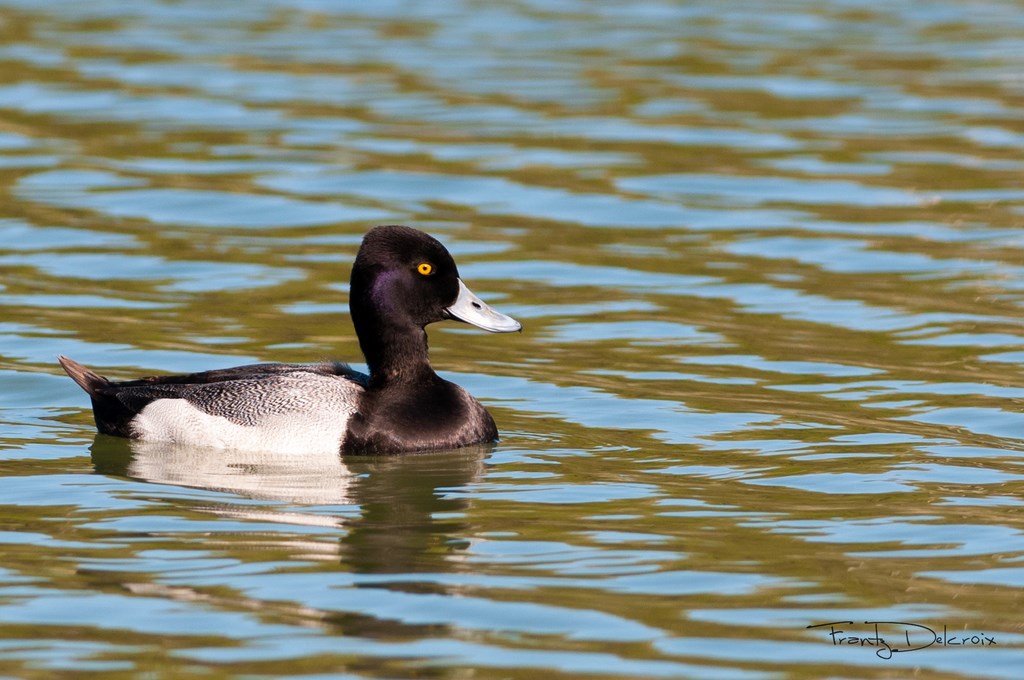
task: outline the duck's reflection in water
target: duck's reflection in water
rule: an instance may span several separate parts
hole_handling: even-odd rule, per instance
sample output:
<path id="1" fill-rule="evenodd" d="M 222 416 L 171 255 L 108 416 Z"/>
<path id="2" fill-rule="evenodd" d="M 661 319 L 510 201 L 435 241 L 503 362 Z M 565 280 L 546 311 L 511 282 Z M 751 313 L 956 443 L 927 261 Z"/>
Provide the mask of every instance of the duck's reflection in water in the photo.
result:
<path id="1" fill-rule="evenodd" d="M 326 505 L 349 504 L 352 475 L 337 454 L 312 453 L 299 455 L 270 452 L 204 448 L 167 442 L 150 442 L 119 439 L 98 434 L 91 451 L 96 472 L 124 476 L 143 481 L 239 494 L 248 498 L 307 505 Z"/>
<path id="2" fill-rule="evenodd" d="M 342 541 L 343 558 L 354 571 L 364 573 L 387 573 L 449 571 L 459 562 L 466 546 L 467 520 L 465 514 L 470 502 L 463 494 L 455 493 L 461 488 L 480 481 L 485 473 L 487 456 L 494 448 L 494 444 L 483 444 L 447 451 L 384 457 L 348 457 L 344 460 L 356 477 L 353 487 L 353 497 L 360 507 L 360 516 L 349 523 L 349 531 Z"/>
<path id="3" fill-rule="evenodd" d="M 341 563 L 343 571 L 366 575 L 456 573 L 472 569 L 465 556 L 471 532 L 466 512 L 472 500 L 458 490 L 483 479 L 491 444 L 450 451 L 383 457 L 285 456 L 136 442 L 98 434 L 91 451 L 96 473 L 165 485 L 166 491 L 143 492 L 148 500 L 167 499 L 152 534 L 166 532 L 165 511 L 190 520 L 196 512 L 228 521 L 221 535 L 207 522 L 198 523 L 192 534 L 173 533 L 171 540 L 194 546 L 190 538 L 197 537 L 210 552 L 258 563 L 262 556 L 271 556 L 275 564 Z M 224 600 L 224 606 L 283 611 L 318 626 L 328 626 L 350 636 L 387 637 L 424 634 L 429 628 L 343 607 L 321 609 L 309 600 L 294 604 L 236 599 Z M 122 584 L 128 591 L 187 600 L 218 601 L 207 590 L 140 580 L 134 574 Z M 368 587 L 403 590 L 413 586 L 419 592 L 449 593 L 451 586 L 429 582 L 409 586 L 406 578 L 394 583 L 372 581 Z M 430 634 L 440 634 L 441 626 L 429 626 Z M 251 523 L 249 532 L 235 522 Z M 310 593 L 315 594 L 318 580 L 314 578 Z M 218 492 L 197 494 L 189 489 Z"/>
<path id="4" fill-rule="evenodd" d="M 409 567 L 440 533 L 447 536 L 451 524 L 465 507 L 466 500 L 446 497 L 445 489 L 462 487 L 482 478 L 485 458 L 493 445 L 478 445 L 451 451 L 376 457 L 348 457 L 314 453 L 299 455 L 193 447 L 161 442 L 147 442 L 97 435 L 90 452 L 97 473 L 161 484 L 235 494 L 243 498 L 269 503 L 239 503 L 227 498 L 218 501 L 202 500 L 200 509 L 220 516 L 291 524 L 346 525 L 350 531 L 343 539 L 355 560 L 354 568 L 372 571 Z"/>

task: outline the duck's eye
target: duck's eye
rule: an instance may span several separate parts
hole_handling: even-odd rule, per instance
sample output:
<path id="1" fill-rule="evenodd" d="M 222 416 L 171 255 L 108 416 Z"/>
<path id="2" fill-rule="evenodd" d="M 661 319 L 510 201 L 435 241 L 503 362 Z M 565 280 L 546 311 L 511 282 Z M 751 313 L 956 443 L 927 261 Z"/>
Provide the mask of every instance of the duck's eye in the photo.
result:
<path id="1" fill-rule="evenodd" d="M 421 263 L 417 266 L 417 272 L 424 276 L 428 276 L 433 274 L 435 270 L 433 265 L 425 262 Z"/>

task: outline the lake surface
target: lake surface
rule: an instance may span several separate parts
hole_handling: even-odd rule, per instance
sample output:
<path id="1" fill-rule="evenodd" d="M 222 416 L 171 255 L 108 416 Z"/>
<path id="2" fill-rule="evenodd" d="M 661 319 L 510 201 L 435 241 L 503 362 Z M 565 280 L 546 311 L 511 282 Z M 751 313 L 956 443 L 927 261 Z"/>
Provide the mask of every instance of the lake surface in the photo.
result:
<path id="1" fill-rule="evenodd" d="M 1019 677 L 1024 663 L 1024 8 L 1019 2 L 667 2 L 353 2 L 257 0 L 235 3 L 0 0 L 0 30 L 0 675 L 15 677 L 602 678 Z M 524 323 L 523 334 L 492 336 L 450 323 L 430 328 L 434 366 L 486 402 L 504 435 L 495 447 L 382 459 L 293 458 L 139 445 L 95 435 L 87 398 L 55 365 L 63 353 L 116 378 L 272 361 L 361 360 L 347 311 L 348 270 L 363 233 L 374 224 L 399 222 L 427 230 L 449 245 L 474 292 Z"/>

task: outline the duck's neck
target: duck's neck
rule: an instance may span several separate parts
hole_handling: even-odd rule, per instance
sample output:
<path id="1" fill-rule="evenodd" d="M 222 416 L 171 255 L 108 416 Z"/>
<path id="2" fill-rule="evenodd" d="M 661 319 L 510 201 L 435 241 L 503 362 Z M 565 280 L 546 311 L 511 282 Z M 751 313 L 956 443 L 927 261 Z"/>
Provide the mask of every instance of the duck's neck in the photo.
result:
<path id="1" fill-rule="evenodd" d="M 375 387 L 411 381 L 433 374 L 428 355 L 427 335 L 424 329 L 419 326 L 382 322 L 378 319 L 368 331 L 359 333 L 360 346 L 369 368 L 371 386 Z"/>
<path id="2" fill-rule="evenodd" d="M 378 387 L 412 381 L 434 374 L 429 364 L 427 338 L 423 323 L 414 319 L 405 306 L 395 302 L 405 294 L 395 276 L 387 272 L 371 275 L 357 266 L 353 272 L 351 290 L 356 292 L 350 300 L 350 309 L 359 343 L 370 371 L 370 387 Z"/>

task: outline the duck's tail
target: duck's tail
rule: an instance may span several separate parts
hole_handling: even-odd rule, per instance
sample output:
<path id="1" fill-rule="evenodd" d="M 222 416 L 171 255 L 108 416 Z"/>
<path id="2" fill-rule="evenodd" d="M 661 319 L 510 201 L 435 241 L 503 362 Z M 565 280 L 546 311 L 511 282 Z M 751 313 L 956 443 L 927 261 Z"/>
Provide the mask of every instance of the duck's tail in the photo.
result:
<path id="1" fill-rule="evenodd" d="M 100 389 L 109 385 L 110 381 L 83 365 L 71 359 L 64 356 L 59 356 L 58 360 L 61 366 L 76 383 L 91 396 L 96 396 Z"/>

